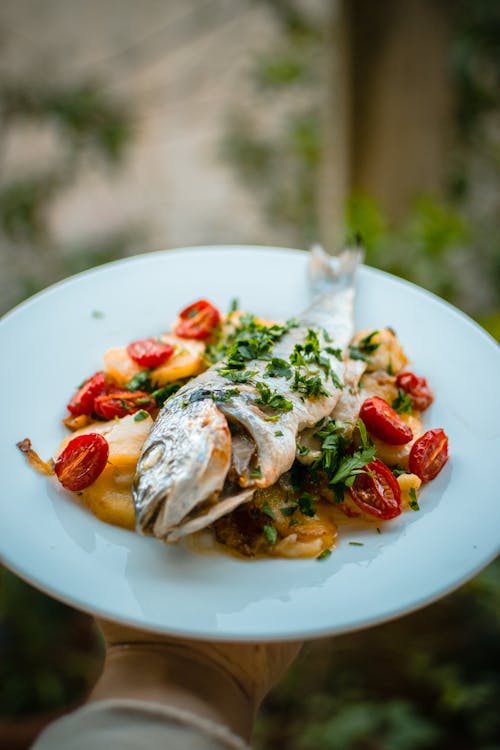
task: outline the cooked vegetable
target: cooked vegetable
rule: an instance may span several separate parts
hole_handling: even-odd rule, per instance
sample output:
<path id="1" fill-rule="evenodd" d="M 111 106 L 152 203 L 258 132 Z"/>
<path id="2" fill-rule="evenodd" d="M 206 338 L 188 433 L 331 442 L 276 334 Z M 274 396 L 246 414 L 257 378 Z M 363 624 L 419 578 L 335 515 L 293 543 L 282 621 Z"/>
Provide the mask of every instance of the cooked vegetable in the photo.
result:
<path id="1" fill-rule="evenodd" d="M 206 300 L 201 299 L 185 308 L 179 315 L 179 319 L 174 331 L 180 338 L 199 339 L 203 340 L 209 338 L 218 326 L 221 320 L 219 311 L 211 303 Z"/>
<path id="2" fill-rule="evenodd" d="M 55 463 L 55 472 L 61 484 L 67 489 L 73 491 L 81 491 L 93 484 L 105 468 L 108 459 L 109 449 L 107 440 L 99 433 L 90 432 L 86 434 L 74 437 L 66 446 Z"/>
<path id="3" fill-rule="evenodd" d="M 396 378 L 396 386 L 407 394 L 411 400 L 413 408 L 423 412 L 426 409 L 432 404 L 434 397 L 432 392 L 429 387 L 425 378 L 420 377 L 409 371 L 405 371 L 398 374 Z"/>
<path id="4" fill-rule="evenodd" d="M 379 459 L 365 465 L 363 473 L 358 474 L 350 490 L 351 497 L 361 510 L 370 515 L 380 519 L 387 520 L 394 518 L 401 513 L 401 491 L 397 480 L 389 469 Z"/>
<path id="5" fill-rule="evenodd" d="M 410 471 L 415 474 L 425 483 L 435 478 L 441 470 L 448 459 L 448 439 L 442 428 L 428 430 L 415 442 L 410 453 L 409 462 Z"/>
<path id="6" fill-rule="evenodd" d="M 109 420 L 118 417 L 123 417 L 129 414 L 142 410 L 150 411 L 156 407 L 156 401 L 151 395 L 143 391 L 114 390 L 109 393 L 98 396 L 95 401 L 95 413 L 102 418 Z"/>
<path id="7" fill-rule="evenodd" d="M 383 399 L 377 396 L 374 396 L 365 400 L 361 408 L 360 417 L 364 423 L 368 431 L 376 437 L 392 445 L 402 445 L 412 440 L 413 436 L 411 428 L 403 421 L 395 410 Z"/>
<path id="8" fill-rule="evenodd" d="M 105 373 L 101 371 L 95 373 L 93 376 L 86 380 L 73 396 L 67 406 L 68 410 L 75 416 L 90 415 L 94 412 L 94 404 L 96 397 L 105 392 L 107 388 L 107 383 Z"/>
<path id="9" fill-rule="evenodd" d="M 128 354 L 135 363 L 144 368 L 152 369 L 158 367 L 171 358 L 175 350 L 173 345 L 165 343 L 153 338 L 149 338 L 135 341 L 128 345 L 126 349 Z"/>

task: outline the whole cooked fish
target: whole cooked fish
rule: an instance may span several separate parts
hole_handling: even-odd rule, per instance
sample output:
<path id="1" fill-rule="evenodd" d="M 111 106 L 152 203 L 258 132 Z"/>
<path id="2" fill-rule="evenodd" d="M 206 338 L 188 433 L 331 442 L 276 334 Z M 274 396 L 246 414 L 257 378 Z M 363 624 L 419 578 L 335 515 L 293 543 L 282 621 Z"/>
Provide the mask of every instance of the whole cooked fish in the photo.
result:
<path id="1" fill-rule="evenodd" d="M 332 260 L 319 248 L 314 248 L 309 266 L 309 277 L 315 298 L 309 308 L 294 322 L 268 329 L 255 323 L 241 328 L 225 357 L 185 385 L 163 406 L 144 445 L 134 481 L 133 494 L 138 530 L 170 542 L 206 526 L 251 498 L 256 489 L 270 486 L 293 465 L 296 454 L 297 435 L 332 413 L 342 393 L 345 367 L 343 354 L 353 334 L 354 274 L 361 257 L 360 250 L 347 250 Z"/>

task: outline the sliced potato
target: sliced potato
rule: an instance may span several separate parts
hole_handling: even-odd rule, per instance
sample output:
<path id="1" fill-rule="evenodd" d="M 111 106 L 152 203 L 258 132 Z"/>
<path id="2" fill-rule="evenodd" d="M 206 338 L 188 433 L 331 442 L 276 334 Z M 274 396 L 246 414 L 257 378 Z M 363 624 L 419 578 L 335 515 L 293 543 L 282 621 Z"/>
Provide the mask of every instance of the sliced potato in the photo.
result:
<path id="1" fill-rule="evenodd" d="M 376 457 L 388 465 L 393 466 L 397 465 L 406 470 L 408 467 L 408 462 L 411 449 L 416 439 L 421 435 L 423 430 L 422 421 L 418 414 L 400 414 L 401 419 L 412 428 L 413 436 L 412 440 L 405 444 L 401 445 L 392 445 L 372 436 L 371 437 L 376 449 Z"/>
<path id="2" fill-rule="evenodd" d="M 408 360 L 404 351 L 400 343 L 394 333 L 388 329 L 381 329 L 376 331 L 370 330 L 366 330 L 356 333 L 351 343 L 358 347 L 366 355 L 367 369 L 368 372 L 379 370 L 384 370 L 389 373 L 396 374 L 407 364 Z M 363 349 L 363 341 L 369 337 L 369 345 L 377 347 L 372 351 L 366 352 Z"/>
<path id="3" fill-rule="evenodd" d="M 413 489 L 417 493 L 422 483 L 420 478 L 416 475 L 411 473 L 406 473 L 400 475 L 397 479 L 401 492 L 401 502 L 403 510 L 408 510 L 413 499 L 410 494 Z"/>
<path id="4" fill-rule="evenodd" d="M 204 359 L 205 343 L 195 340 L 183 339 L 172 334 L 163 334 L 159 338 L 162 342 L 172 344 L 175 348 L 175 352 L 167 362 L 151 371 L 151 380 L 160 386 L 181 379 L 197 375 L 205 369 Z M 136 375 L 143 370 L 127 353 L 126 347 L 113 347 L 104 353 L 104 369 L 107 374 L 120 385 L 124 386 Z"/>
<path id="5" fill-rule="evenodd" d="M 120 419 L 107 422 L 95 422 L 65 438 L 58 450 L 59 455 L 71 439 L 78 435 L 94 432 L 102 434 L 108 442 L 109 446 L 108 462 L 103 472 L 92 485 L 77 494 L 86 507 L 101 520 L 111 524 L 131 529 L 135 528 L 135 513 L 131 493 L 131 487 L 141 449 L 153 423 L 151 416 L 136 422 L 133 415 L 128 415 Z"/>

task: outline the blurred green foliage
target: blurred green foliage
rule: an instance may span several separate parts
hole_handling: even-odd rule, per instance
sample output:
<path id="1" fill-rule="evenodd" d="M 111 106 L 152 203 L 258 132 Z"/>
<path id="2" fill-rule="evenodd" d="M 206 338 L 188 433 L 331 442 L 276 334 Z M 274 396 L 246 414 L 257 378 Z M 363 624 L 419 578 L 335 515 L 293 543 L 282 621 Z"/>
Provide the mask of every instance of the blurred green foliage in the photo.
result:
<path id="1" fill-rule="evenodd" d="M 81 700 L 96 680 L 102 665 L 103 653 L 102 641 L 91 619 L 42 594 L 0 566 L 0 715 L 18 716 L 29 713 L 53 710 Z"/>
<path id="2" fill-rule="evenodd" d="M 404 618 L 360 632 L 307 644 L 287 678 L 266 700 L 258 721 L 255 746 L 259 750 L 270 750 L 279 747 L 285 750 L 491 750 L 500 748 L 500 683 L 498 679 L 500 664 L 500 561 L 491 565 L 470 583 L 439 602 Z"/>
<path id="3" fill-rule="evenodd" d="M 500 107 L 500 57 L 497 52 L 500 35 L 500 4 L 494 0 L 462 0 L 449 6 L 451 30 L 451 79 L 454 86 L 456 146 L 450 155 L 448 188 L 446 196 L 421 195 L 416 197 L 404 221 L 395 226 L 386 219 L 372 195 L 351 194 L 346 207 L 346 240 L 361 236 L 369 264 L 408 279 L 442 296 L 474 317 L 498 338 L 500 327 L 500 206 L 493 196 L 497 193 L 500 174 L 500 155 L 497 136 Z M 318 201 L 319 169 L 323 155 L 320 130 L 319 95 L 325 83 L 322 72 L 325 66 L 323 31 L 302 6 L 290 0 L 266 0 L 280 30 L 280 37 L 273 49 L 256 57 L 249 81 L 253 94 L 248 105 L 237 104 L 229 114 L 227 131 L 222 144 L 222 156 L 257 198 L 270 224 L 279 226 L 294 245 L 306 246 L 319 238 Z M 280 113 L 280 127 L 270 125 L 266 118 L 256 118 L 254 111 L 266 111 L 270 106 Z M 487 190 L 487 179 L 492 183 L 488 198 L 478 201 L 472 193 Z M 491 126 L 490 117 L 495 117 L 496 126 Z M 478 162 L 481 176 L 478 184 Z"/>

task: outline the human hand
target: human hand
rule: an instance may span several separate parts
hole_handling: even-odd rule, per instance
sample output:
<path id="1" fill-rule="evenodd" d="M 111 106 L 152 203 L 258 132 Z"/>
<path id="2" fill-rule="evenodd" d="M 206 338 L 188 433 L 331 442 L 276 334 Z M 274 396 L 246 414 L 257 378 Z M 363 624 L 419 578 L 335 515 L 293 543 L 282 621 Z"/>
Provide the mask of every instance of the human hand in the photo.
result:
<path id="1" fill-rule="evenodd" d="M 300 651 L 302 643 L 238 643 L 212 642 L 176 638 L 139 630 L 110 621 L 98 620 L 107 645 L 106 659 L 104 671 L 89 700 L 101 700 L 107 698 L 131 698 L 162 703 L 224 723 L 240 735 L 248 739 L 255 713 L 264 697 L 286 672 Z"/>

